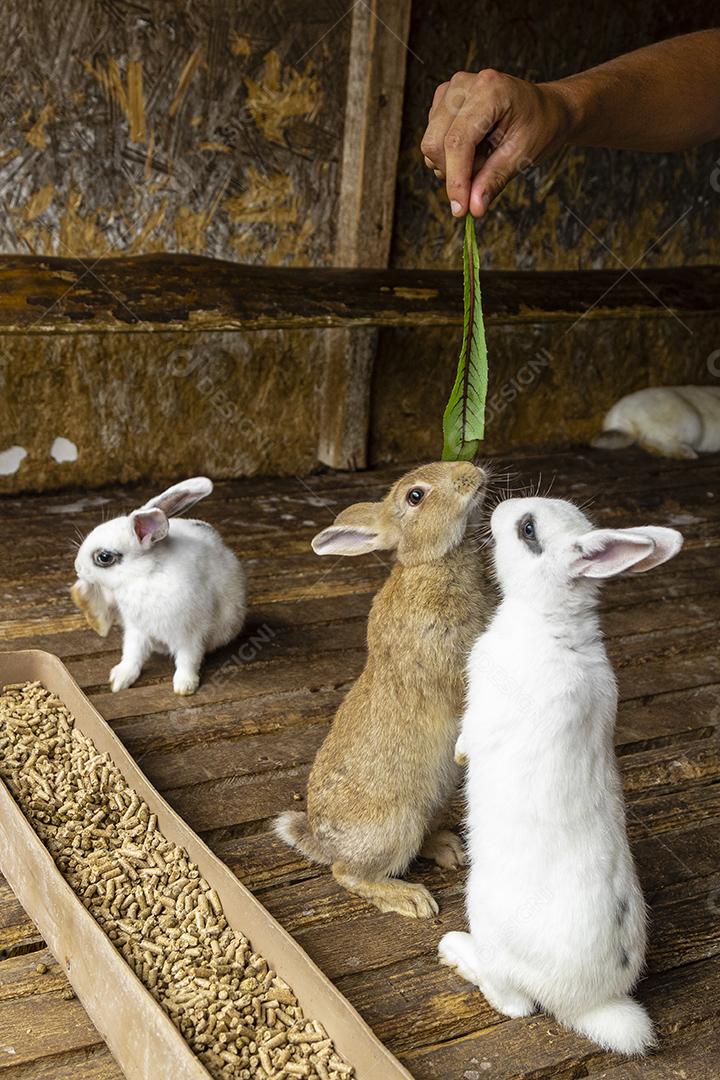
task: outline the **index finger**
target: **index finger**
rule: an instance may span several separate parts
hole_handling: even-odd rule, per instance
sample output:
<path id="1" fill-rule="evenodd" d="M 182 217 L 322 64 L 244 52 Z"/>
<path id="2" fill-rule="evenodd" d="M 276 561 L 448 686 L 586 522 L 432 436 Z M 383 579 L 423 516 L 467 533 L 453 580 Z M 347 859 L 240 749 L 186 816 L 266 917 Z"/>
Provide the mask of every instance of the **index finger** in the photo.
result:
<path id="1" fill-rule="evenodd" d="M 458 77 L 454 76 L 452 81 L 441 84 L 436 90 L 428 119 L 428 125 L 421 141 L 421 153 L 433 161 L 434 165 L 442 171 L 445 172 L 445 158 L 444 141 L 447 132 L 465 100 L 466 93 L 458 81 Z"/>
<path id="2" fill-rule="evenodd" d="M 487 155 L 487 149 L 483 142 L 494 124 L 492 113 L 483 114 L 473 107 L 472 98 L 460 112 L 445 136 L 446 187 L 451 209 L 454 216 L 463 216 L 469 211 L 471 183 L 478 159 L 481 166 Z"/>

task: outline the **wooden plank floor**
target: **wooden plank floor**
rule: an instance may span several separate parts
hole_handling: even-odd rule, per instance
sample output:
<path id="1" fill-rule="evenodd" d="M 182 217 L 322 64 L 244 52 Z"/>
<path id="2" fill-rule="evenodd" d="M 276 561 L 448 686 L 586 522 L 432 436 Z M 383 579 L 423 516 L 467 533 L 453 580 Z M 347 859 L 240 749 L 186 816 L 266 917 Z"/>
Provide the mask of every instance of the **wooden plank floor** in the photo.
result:
<path id="1" fill-rule="evenodd" d="M 648 975 L 638 990 L 661 1031 L 661 1050 L 643 1062 L 628 1063 L 565 1031 L 546 1016 L 502 1021 L 474 990 L 436 962 L 435 949 L 443 931 L 462 927 L 462 875 L 418 863 L 410 876 L 431 888 L 442 907 L 437 920 L 418 922 L 383 914 L 338 889 L 327 871 L 304 862 L 272 836 L 269 821 L 281 810 L 302 805 L 309 765 L 339 702 L 364 662 L 365 618 L 372 595 L 388 571 L 380 559 L 320 560 L 310 551 L 308 539 L 348 503 L 381 495 L 395 472 L 221 483 L 202 511 L 249 564 L 252 617 L 244 639 L 209 659 L 200 691 L 190 700 L 173 696 L 167 659 L 154 659 L 137 686 L 113 696 L 105 682 L 119 650 L 117 633 L 104 641 L 85 629 L 69 601 L 75 528 L 86 531 L 101 518 L 136 506 L 150 489 L 16 498 L 0 502 L 0 648 L 41 647 L 58 653 L 160 790 L 327 972 L 418 1080 L 496 1080 L 592 1077 L 596 1080 L 709 1080 L 720 1075 L 720 783 L 718 618 L 720 614 L 720 494 L 718 456 L 694 462 L 664 462 L 631 452 L 614 455 L 584 452 L 516 455 L 511 464 L 520 482 L 553 481 L 553 494 L 597 499 L 591 512 L 600 525 L 673 524 L 684 531 L 687 545 L 679 558 L 659 571 L 610 584 L 604 590 L 605 624 L 622 694 L 617 739 L 628 803 L 631 835 L 652 917 Z M 13 1079 L 115 1080 L 120 1074 L 77 1001 L 64 998 L 68 985 L 6 885 L 0 897 L 0 1072 Z"/>

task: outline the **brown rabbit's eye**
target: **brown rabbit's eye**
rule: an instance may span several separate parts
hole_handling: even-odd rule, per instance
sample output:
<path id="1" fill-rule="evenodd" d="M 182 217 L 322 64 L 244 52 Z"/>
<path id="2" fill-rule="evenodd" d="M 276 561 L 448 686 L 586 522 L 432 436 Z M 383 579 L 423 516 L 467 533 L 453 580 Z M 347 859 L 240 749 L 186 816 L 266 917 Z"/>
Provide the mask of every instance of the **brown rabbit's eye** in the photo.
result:
<path id="1" fill-rule="evenodd" d="M 414 488 L 409 491 L 407 495 L 407 501 L 411 506 L 416 506 L 421 502 L 425 494 L 425 490 L 418 488 Z"/>
<path id="2" fill-rule="evenodd" d="M 122 556 L 118 553 L 103 549 L 99 549 L 93 553 L 93 560 L 96 565 L 102 567 L 108 567 L 120 561 Z"/>

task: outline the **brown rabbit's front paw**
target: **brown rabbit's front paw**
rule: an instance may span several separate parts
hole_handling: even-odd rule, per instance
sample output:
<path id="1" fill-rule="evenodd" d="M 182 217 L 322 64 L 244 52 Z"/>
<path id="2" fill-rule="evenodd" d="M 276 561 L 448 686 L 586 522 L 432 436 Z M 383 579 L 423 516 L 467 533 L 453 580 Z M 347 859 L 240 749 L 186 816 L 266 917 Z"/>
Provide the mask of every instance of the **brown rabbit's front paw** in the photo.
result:
<path id="1" fill-rule="evenodd" d="M 349 891 L 370 901 L 382 912 L 394 912 L 411 918 L 431 918 L 438 914 L 439 909 L 436 901 L 424 886 L 392 878 L 378 880 L 364 879 L 346 871 L 335 863 L 332 869 L 333 875 L 338 883 Z"/>
<path id="2" fill-rule="evenodd" d="M 454 868 L 464 865 L 466 860 L 462 843 L 456 834 L 448 830 L 438 830 L 427 838 L 420 852 L 421 857 L 432 860 L 439 866 L 443 868 Z"/>

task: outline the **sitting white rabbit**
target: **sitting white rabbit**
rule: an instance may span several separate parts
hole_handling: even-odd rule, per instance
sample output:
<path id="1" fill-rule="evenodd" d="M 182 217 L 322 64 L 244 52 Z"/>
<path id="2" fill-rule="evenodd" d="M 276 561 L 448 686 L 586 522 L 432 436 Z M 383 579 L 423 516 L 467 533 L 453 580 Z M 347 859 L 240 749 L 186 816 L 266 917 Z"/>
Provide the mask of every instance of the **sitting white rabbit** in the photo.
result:
<path id="1" fill-rule="evenodd" d="M 626 447 L 636 443 L 646 450 L 664 457 L 683 459 L 696 459 L 699 453 L 720 451 L 720 386 L 651 387 L 626 395 L 613 405 L 603 420 L 603 431 L 592 440 L 592 446 L 604 449 L 614 449 Z"/>
<path id="2" fill-rule="evenodd" d="M 96 527 L 81 544 L 74 564 L 78 579 L 72 590 L 73 599 L 95 631 L 105 637 L 116 620 L 123 626 L 122 658 L 109 674 L 113 692 L 134 684 L 152 651 L 169 653 L 175 658 L 174 692 L 185 695 L 194 693 L 199 684 L 199 673 L 204 654 L 229 642 L 241 631 L 246 614 L 245 577 L 242 565 L 212 526 L 200 520 L 179 520 L 175 517 L 212 492 L 212 481 L 199 476 L 174 485 L 127 516 L 116 517 Z"/>
<path id="3" fill-rule="evenodd" d="M 654 1043 L 653 1027 L 644 1009 L 629 996 L 644 964 L 646 912 L 626 834 L 624 805 L 613 745 L 617 698 L 614 675 L 604 647 L 597 611 L 598 580 L 627 571 L 646 571 L 677 554 L 684 540 L 679 532 L 667 528 L 594 529 L 580 509 L 559 499 L 510 499 L 497 507 L 491 518 L 496 572 L 503 598 L 485 633 L 476 641 L 468 660 L 468 701 L 456 749 L 457 760 L 467 759 L 468 839 L 470 863 L 466 902 L 470 933 L 447 933 L 440 942 L 440 959 L 480 987 L 491 1006 L 509 1017 L 529 1016 L 538 1005 L 603 1047 L 627 1054 L 641 1054 Z"/>

